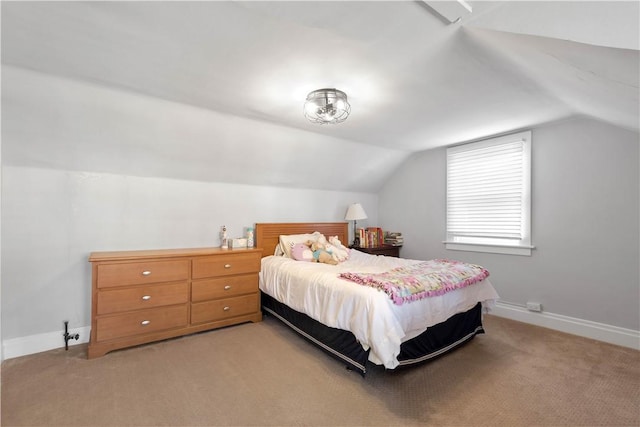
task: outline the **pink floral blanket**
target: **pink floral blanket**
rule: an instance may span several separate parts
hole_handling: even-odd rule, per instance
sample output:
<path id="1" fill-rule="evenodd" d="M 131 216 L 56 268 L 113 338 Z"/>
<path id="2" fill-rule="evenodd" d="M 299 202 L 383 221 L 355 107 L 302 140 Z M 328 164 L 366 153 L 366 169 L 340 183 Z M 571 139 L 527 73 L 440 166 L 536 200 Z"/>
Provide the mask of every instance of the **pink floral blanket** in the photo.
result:
<path id="1" fill-rule="evenodd" d="M 374 287 L 387 293 L 395 304 L 399 305 L 428 297 L 441 295 L 450 291 L 468 286 L 481 281 L 489 276 L 489 272 L 481 266 L 464 263 L 459 261 L 443 259 L 437 259 L 397 268 L 379 274 L 341 273 L 339 277 L 367 286 Z"/>

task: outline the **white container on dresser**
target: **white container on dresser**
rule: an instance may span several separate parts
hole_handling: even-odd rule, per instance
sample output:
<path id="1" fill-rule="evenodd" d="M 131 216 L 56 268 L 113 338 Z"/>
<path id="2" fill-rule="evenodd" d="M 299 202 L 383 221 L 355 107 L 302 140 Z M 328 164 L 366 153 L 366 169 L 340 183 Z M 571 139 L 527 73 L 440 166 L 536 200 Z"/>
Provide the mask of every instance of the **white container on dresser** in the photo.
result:
<path id="1" fill-rule="evenodd" d="M 258 322 L 262 320 L 258 282 L 262 252 L 260 248 L 240 249 L 201 248 L 191 249 L 97 252 L 91 253 L 89 259 L 92 264 L 92 314 L 91 337 L 88 349 L 88 358 L 99 357 L 110 351 L 183 335 L 245 322 Z"/>

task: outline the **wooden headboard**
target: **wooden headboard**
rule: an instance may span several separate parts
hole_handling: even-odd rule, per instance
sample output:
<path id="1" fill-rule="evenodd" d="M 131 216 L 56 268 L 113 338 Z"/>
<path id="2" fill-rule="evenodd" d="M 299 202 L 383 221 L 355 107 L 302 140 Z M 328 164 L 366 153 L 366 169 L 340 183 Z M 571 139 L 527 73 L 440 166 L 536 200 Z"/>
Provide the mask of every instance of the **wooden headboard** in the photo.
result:
<path id="1" fill-rule="evenodd" d="M 273 255 L 277 244 L 279 243 L 279 236 L 284 235 L 311 233 L 317 231 L 323 234 L 328 238 L 331 236 L 337 236 L 340 241 L 346 246 L 348 246 L 348 222 L 326 222 L 324 223 L 257 223 L 255 228 L 256 246 L 263 249 L 262 257 Z"/>

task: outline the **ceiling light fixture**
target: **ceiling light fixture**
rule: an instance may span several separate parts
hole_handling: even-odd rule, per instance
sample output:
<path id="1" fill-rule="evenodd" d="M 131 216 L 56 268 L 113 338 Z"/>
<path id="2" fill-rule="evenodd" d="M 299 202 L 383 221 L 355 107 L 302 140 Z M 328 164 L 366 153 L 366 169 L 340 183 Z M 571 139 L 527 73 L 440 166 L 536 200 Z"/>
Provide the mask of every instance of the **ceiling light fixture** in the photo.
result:
<path id="1" fill-rule="evenodd" d="M 350 114 L 351 108 L 348 102 L 346 93 L 336 89 L 325 88 L 313 91 L 308 94 L 304 107 L 304 114 L 307 119 L 313 123 L 326 124 L 336 124 L 345 121 Z"/>

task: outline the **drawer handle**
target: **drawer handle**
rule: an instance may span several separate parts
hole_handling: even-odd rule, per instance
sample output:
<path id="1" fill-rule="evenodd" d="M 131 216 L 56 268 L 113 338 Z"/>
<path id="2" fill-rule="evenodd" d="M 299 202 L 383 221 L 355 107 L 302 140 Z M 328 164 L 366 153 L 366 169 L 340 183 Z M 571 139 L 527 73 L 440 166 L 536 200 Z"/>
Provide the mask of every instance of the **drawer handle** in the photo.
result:
<path id="1" fill-rule="evenodd" d="M 149 295 L 144 295 L 143 297 L 142 295 L 142 300 L 145 300 L 146 301 L 151 299 L 151 296 Z"/>
<path id="2" fill-rule="evenodd" d="M 143 271 L 142 274 L 144 276 L 149 276 L 151 273 L 151 271 L 150 271 L 146 270 L 148 271 Z"/>
<path id="3" fill-rule="evenodd" d="M 224 268 L 231 268 L 231 264 L 226 264 L 225 263 Z"/>
<path id="4" fill-rule="evenodd" d="M 141 325 L 144 326 L 149 325 L 151 322 L 149 320 L 145 320 L 141 322 Z"/>
<path id="5" fill-rule="evenodd" d="M 229 290 L 231 289 L 231 285 L 226 285 L 225 287 L 224 285 L 224 290 Z"/>
<path id="6" fill-rule="evenodd" d="M 230 307 L 228 306 L 226 306 L 222 309 L 225 311 L 229 311 L 230 309 Z"/>

